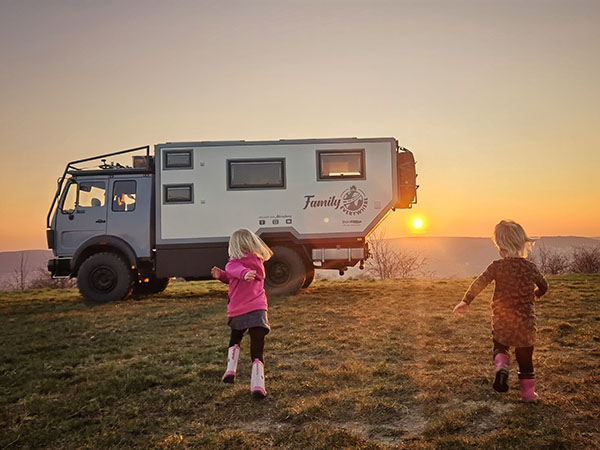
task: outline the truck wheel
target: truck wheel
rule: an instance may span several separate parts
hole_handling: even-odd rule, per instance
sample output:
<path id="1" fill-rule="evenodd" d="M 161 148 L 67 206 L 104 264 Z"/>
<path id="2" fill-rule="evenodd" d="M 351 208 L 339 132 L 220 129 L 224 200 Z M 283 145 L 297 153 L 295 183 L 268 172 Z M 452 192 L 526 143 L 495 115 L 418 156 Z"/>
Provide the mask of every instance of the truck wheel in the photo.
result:
<path id="1" fill-rule="evenodd" d="M 154 276 L 150 276 L 148 282 L 136 282 L 133 287 L 132 295 L 135 297 L 160 293 L 165 290 L 169 283 L 169 278 L 157 278 Z"/>
<path id="2" fill-rule="evenodd" d="M 78 272 L 77 279 L 78 288 L 85 299 L 94 302 L 106 303 L 107 302 L 121 300 L 127 297 L 131 292 L 133 285 L 133 275 L 127 263 L 119 256 L 113 253 L 98 253 L 87 258 L 81 265 Z"/>
<path id="3" fill-rule="evenodd" d="M 313 267 L 309 267 L 311 268 L 306 268 L 306 273 L 305 280 L 302 286 L 302 289 L 306 288 L 311 284 L 314 279 L 315 275 L 315 268 Z"/>
<path id="4" fill-rule="evenodd" d="M 281 246 L 281 247 L 272 247 L 273 255 L 265 264 L 266 275 L 265 288 L 268 295 L 293 295 L 297 293 L 305 282 L 305 266 L 303 261 L 299 254 L 290 248 Z"/>

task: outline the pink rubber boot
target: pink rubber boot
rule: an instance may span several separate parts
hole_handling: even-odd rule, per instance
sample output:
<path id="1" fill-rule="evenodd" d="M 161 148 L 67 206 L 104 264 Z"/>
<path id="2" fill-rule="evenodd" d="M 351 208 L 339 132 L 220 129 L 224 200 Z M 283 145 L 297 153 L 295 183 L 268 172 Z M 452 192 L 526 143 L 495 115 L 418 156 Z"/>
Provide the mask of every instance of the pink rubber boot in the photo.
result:
<path id="1" fill-rule="evenodd" d="M 222 377 L 222 381 L 228 383 L 234 383 L 235 381 L 237 367 L 240 350 L 240 346 L 236 344 L 235 346 L 229 347 L 228 352 L 227 367 L 226 371 Z"/>
<path id="2" fill-rule="evenodd" d="M 535 391 L 535 379 L 520 379 L 519 382 L 520 382 L 521 390 L 523 401 L 528 402 L 536 402 L 539 398 L 538 394 Z"/>
<path id="3" fill-rule="evenodd" d="M 252 366 L 251 383 L 251 393 L 253 397 L 258 399 L 266 397 L 265 383 L 264 374 L 264 365 L 259 359 L 255 359 Z"/>
<path id="4" fill-rule="evenodd" d="M 503 353 L 498 353 L 495 355 L 494 362 L 496 371 L 495 374 L 495 379 L 493 384 L 493 388 L 498 392 L 504 392 L 508 391 L 508 386 L 507 382 L 508 376 L 509 358 L 507 354 Z"/>

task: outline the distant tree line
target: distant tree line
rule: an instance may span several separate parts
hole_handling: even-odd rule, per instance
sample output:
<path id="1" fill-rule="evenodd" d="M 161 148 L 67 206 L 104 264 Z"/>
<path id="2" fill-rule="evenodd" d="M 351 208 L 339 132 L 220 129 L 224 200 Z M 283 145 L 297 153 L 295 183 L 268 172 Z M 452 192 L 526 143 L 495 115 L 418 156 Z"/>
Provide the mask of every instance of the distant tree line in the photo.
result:
<path id="1" fill-rule="evenodd" d="M 375 233 L 368 239 L 370 258 L 366 260 L 365 273 L 366 277 L 381 279 L 393 279 L 415 277 L 431 277 L 435 274 L 424 270 L 427 259 L 419 254 L 406 252 L 396 246 L 381 233 Z M 600 245 L 593 247 L 575 247 L 565 251 L 561 251 L 540 245 L 531 252 L 528 258 L 536 263 L 542 273 L 547 274 L 567 274 L 580 273 L 585 274 L 600 273 Z M 28 264 L 25 254 L 21 254 L 19 265 L 13 271 L 8 279 L 0 284 L 0 290 L 13 290 L 42 289 L 46 288 L 55 289 L 71 288 L 76 286 L 76 280 L 68 278 L 53 279 L 45 268 L 31 268 Z"/>
<path id="2" fill-rule="evenodd" d="M 593 247 L 575 247 L 565 251 L 560 251 L 555 249 L 551 249 L 541 244 L 531 252 L 530 259 L 537 264 L 541 272 L 545 274 L 594 273 L 600 273 L 600 245 Z"/>
<path id="3" fill-rule="evenodd" d="M 427 259 L 418 253 L 409 253 L 394 245 L 392 241 L 385 238 L 384 233 L 374 232 L 368 240 L 370 257 L 366 262 L 365 271 L 365 276 L 380 279 L 392 279 L 424 276 L 431 277 L 435 275 L 424 270 Z M 600 273 L 600 245 L 593 247 L 573 247 L 564 252 L 541 245 L 530 252 L 529 259 L 536 263 L 544 274 Z"/>
<path id="4" fill-rule="evenodd" d="M 380 279 L 388 279 L 407 278 L 421 276 L 432 276 L 433 274 L 424 271 L 424 266 L 427 260 L 418 253 L 412 253 L 404 251 L 393 244 L 391 240 L 385 238 L 384 232 L 374 232 L 368 240 L 370 257 L 366 260 L 365 267 L 365 276 Z"/>

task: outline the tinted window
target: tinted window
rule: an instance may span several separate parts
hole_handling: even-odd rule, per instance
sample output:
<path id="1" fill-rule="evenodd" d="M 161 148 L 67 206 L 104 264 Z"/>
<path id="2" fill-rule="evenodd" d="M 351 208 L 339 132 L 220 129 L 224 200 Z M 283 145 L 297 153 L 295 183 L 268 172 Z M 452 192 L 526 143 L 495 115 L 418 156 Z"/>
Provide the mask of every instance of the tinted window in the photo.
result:
<path id="1" fill-rule="evenodd" d="M 317 151 L 318 159 L 318 178 L 321 179 L 365 179 L 364 160 L 364 150 L 347 150 L 345 151 Z"/>
<path id="2" fill-rule="evenodd" d="M 189 203 L 193 202 L 193 185 L 189 184 L 190 185 L 164 185 L 164 203 Z"/>
<path id="3" fill-rule="evenodd" d="M 193 164 L 192 149 L 188 150 L 173 150 L 165 151 L 165 160 L 164 169 L 173 169 L 192 168 Z"/>
<path id="4" fill-rule="evenodd" d="M 246 189 L 269 188 L 285 188 L 285 159 L 269 159 L 267 160 L 228 160 L 228 187 L 231 189 Z"/>

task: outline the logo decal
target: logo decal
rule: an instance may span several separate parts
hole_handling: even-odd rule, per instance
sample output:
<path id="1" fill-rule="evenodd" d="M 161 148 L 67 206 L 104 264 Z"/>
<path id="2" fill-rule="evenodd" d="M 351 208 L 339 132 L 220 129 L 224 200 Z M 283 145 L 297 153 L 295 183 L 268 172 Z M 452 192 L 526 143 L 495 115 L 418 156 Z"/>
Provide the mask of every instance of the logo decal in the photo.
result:
<path id="1" fill-rule="evenodd" d="M 334 195 L 325 200 L 321 199 L 315 199 L 315 195 L 305 195 L 305 204 L 303 209 L 324 207 L 331 208 L 335 210 L 340 209 L 346 214 L 352 216 L 360 214 L 365 210 L 368 204 L 368 199 L 363 191 L 354 186 L 351 187 L 343 191 L 339 198 Z"/>
<path id="2" fill-rule="evenodd" d="M 341 207 L 344 212 L 349 215 L 357 215 L 363 212 L 366 208 L 368 204 L 368 199 L 362 190 L 358 189 L 354 186 L 353 186 L 341 193 L 342 203 Z"/>

